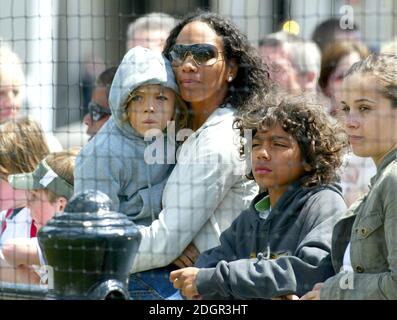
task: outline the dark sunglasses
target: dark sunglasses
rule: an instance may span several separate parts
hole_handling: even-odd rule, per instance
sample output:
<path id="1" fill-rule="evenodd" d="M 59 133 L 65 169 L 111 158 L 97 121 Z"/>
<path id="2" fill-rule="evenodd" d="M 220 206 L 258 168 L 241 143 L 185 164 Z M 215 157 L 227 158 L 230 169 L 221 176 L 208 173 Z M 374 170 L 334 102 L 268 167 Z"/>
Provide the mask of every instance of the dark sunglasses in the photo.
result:
<path id="1" fill-rule="evenodd" d="M 209 66 L 213 65 L 217 62 L 218 58 L 218 54 L 221 53 L 214 45 L 208 44 L 193 44 L 189 45 L 183 44 L 175 44 L 172 48 L 170 52 L 171 63 L 174 67 L 178 67 L 182 65 L 187 56 L 190 55 L 197 65 L 202 66 Z"/>
<path id="2" fill-rule="evenodd" d="M 91 120 L 94 122 L 98 121 L 106 115 L 110 115 L 111 114 L 111 110 L 108 108 L 104 107 L 97 103 L 91 101 L 88 105 L 88 110 Z"/>

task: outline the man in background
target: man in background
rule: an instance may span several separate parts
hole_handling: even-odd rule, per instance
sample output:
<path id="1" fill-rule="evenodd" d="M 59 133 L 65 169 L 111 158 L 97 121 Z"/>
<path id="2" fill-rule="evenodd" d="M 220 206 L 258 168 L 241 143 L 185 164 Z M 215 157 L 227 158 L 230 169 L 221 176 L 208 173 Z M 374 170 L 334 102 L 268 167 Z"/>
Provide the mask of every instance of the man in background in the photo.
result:
<path id="1" fill-rule="evenodd" d="M 177 24 L 178 20 L 169 15 L 165 13 L 160 13 L 154 12 L 142 16 L 137 19 L 133 22 L 129 24 L 127 31 L 127 51 L 131 48 L 136 46 L 140 46 L 154 50 L 162 52 L 165 42 L 172 28 Z"/>
<path id="2" fill-rule="evenodd" d="M 95 87 L 92 94 L 90 103 L 88 105 L 88 113 L 83 117 L 83 122 L 87 127 L 86 133 L 91 139 L 99 130 L 106 122 L 109 118 L 111 114 L 108 99 L 111 85 L 114 77 L 117 70 L 117 66 L 114 66 L 107 69 L 100 74 L 96 80 Z"/>
<path id="3" fill-rule="evenodd" d="M 302 39 L 295 35 L 282 31 L 281 31 L 264 36 L 259 43 L 259 52 L 264 62 L 268 65 L 271 78 L 281 87 L 291 93 L 298 93 L 303 91 L 310 92 L 316 92 L 318 85 L 318 80 L 320 72 L 321 62 L 321 55 L 317 46 L 314 42 Z"/>

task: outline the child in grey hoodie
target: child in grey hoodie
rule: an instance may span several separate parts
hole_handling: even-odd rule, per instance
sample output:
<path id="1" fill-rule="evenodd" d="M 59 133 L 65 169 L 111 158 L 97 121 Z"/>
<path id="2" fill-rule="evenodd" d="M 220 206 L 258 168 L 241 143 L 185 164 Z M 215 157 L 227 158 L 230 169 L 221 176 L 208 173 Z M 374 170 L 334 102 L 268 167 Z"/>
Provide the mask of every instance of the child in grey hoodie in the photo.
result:
<path id="1" fill-rule="evenodd" d="M 161 200 L 163 188 L 174 165 L 173 157 L 167 151 L 172 153 L 175 149 L 172 139 L 164 133 L 168 122 L 174 120 L 181 127 L 186 113 L 186 106 L 179 96 L 179 90 L 169 61 L 160 53 L 141 47 L 136 47 L 129 50 L 124 57 L 115 75 L 110 91 L 109 100 L 112 116 L 96 135 L 81 151 L 76 161 L 75 178 L 75 194 L 90 189 L 102 191 L 110 197 L 113 202 L 113 210 L 124 213 L 138 225 L 150 225 L 151 221 L 155 219 L 161 210 Z M 153 163 L 153 156 L 151 151 L 153 137 L 156 144 L 164 147 L 164 152 L 156 148 L 156 156 L 157 162 Z"/>
<path id="2" fill-rule="evenodd" d="M 340 126 L 327 115 L 323 107 L 312 103 L 304 96 L 268 95 L 266 102 L 260 99 L 250 101 L 251 108 L 236 121 L 237 128 L 253 130 L 252 152 L 251 157 L 253 177 L 264 192 L 258 195 L 247 210 L 243 211 L 230 227 L 220 235 L 221 245 L 200 255 L 195 267 L 185 268 L 171 272 L 170 278 L 175 288 L 179 288 L 186 297 L 212 299 L 219 298 L 256 299 L 268 299 L 293 294 L 302 294 L 315 283 L 332 275 L 333 271 L 330 258 L 331 236 L 333 226 L 346 209 L 340 187 L 334 184 L 337 179 L 337 170 L 341 163 L 342 152 L 347 144 L 346 136 Z"/>

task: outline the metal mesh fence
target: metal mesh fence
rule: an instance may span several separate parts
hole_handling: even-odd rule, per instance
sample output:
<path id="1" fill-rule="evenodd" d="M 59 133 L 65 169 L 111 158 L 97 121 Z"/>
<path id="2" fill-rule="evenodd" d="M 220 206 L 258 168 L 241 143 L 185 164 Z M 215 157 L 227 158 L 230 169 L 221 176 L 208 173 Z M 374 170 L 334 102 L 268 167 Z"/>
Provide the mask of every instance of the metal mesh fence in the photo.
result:
<path id="1" fill-rule="evenodd" d="M 313 91 L 329 114 L 337 119 L 340 112 L 340 87 L 344 74 L 352 64 L 374 52 L 395 52 L 396 21 L 397 5 L 393 0 L 360 1 L 282 0 L 239 1 L 235 0 L 144 1 L 118 0 L 65 1 L 61 0 L 2 0 L 0 12 L 0 149 L 1 198 L 0 227 L 0 299 L 25 299 L 58 298 L 62 296 L 90 298 L 124 298 L 129 274 L 138 274 L 138 278 L 130 278 L 130 283 L 139 282 L 139 272 L 167 267 L 160 272 L 147 275 L 154 281 L 159 277 L 168 278 L 169 272 L 183 265 L 191 265 L 197 257 L 196 250 L 201 252 L 219 245 L 219 237 L 260 192 L 257 183 L 245 177 L 250 171 L 250 146 L 243 159 L 239 156 L 240 144 L 252 138 L 232 129 L 235 114 L 228 114 L 228 96 L 240 95 L 238 79 L 245 79 L 241 66 L 250 62 L 239 60 L 245 54 L 233 52 L 234 56 L 226 56 L 233 50 L 201 33 L 189 40 L 180 36 L 168 41 L 169 32 L 189 13 L 199 9 L 217 13 L 233 22 L 265 64 L 271 80 L 290 92 Z M 349 153 L 338 173 L 342 181 L 343 194 L 348 205 L 367 192 L 370 179 L 377 171 L 370 158 L 361 158 Z M 78 193 L 93 189 L 106 193 L 79 197 L 82 205 L 67 206 L 73 192 Z M 165 47 L 165 54 L 171 61 L 168 68 L 158 55 Z M 126 54 L 137 45 L 153 50 Z M 200 79 L 190 76 L 196 72 L 194 68 L 206 70 Z M 211 74 L 221 63 L 228 72 Z M 53 291 L 53 275 L 63 287 Z M 42 243 L 37 243 L 37 233 L 44 228 Z M 76 241 L 73 237 L 79 233 L 90 237 Z M 249 94 L 241 94 L 243 102 L 252 101 Z M 50 242 L 63 232 L 67 235 L 62 240 Z M 206 102 L 212 109 L 197 112 Z M 241 92 L 257 91 L 248 85 Z M 148 101 L 153 98 L 157 107 L 150 106 Z M 54 267 L 49 261 L 64 261 Z M 173 79 L 169 80 L 169 71 L 174 71 Z M 154 129 L 149 136 L 144 133 L 149 129 Z M 236 61 L 240 69 L 232 69 Z"/>

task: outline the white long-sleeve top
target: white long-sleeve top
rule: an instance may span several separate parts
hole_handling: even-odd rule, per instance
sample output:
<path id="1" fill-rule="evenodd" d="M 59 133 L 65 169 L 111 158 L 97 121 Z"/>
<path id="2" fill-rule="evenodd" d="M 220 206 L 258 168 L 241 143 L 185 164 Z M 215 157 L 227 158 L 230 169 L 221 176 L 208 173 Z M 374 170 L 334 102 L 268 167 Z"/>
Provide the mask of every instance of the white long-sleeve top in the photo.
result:
<path id="1" fill-rule="evenodd" d="M 258 185 L 253 181 L 249 181 L 245 176 L 248 169 L 246 160 L 242 160 L 239 153 L 239 144 L 240 140 L 238 131 L 233 129 L 234 109 L 227 106 L 216 110 L 198 130 L 185 141 L 180 150 L 177 163 L 165 187 L 163 195 L 163 208 L 158 217 L 151 225 L 140 229 L 142 239 L 131 272 L 133 273 L 165 266 L 173 262 L 183 251 L 189 243 L 193 242 L 200 252 L 207 250 L 220 244 L 219 239 L 220 233 L 228 227 L 241 211 L 247 208 L 254 197 L 258 192 Z"/>

